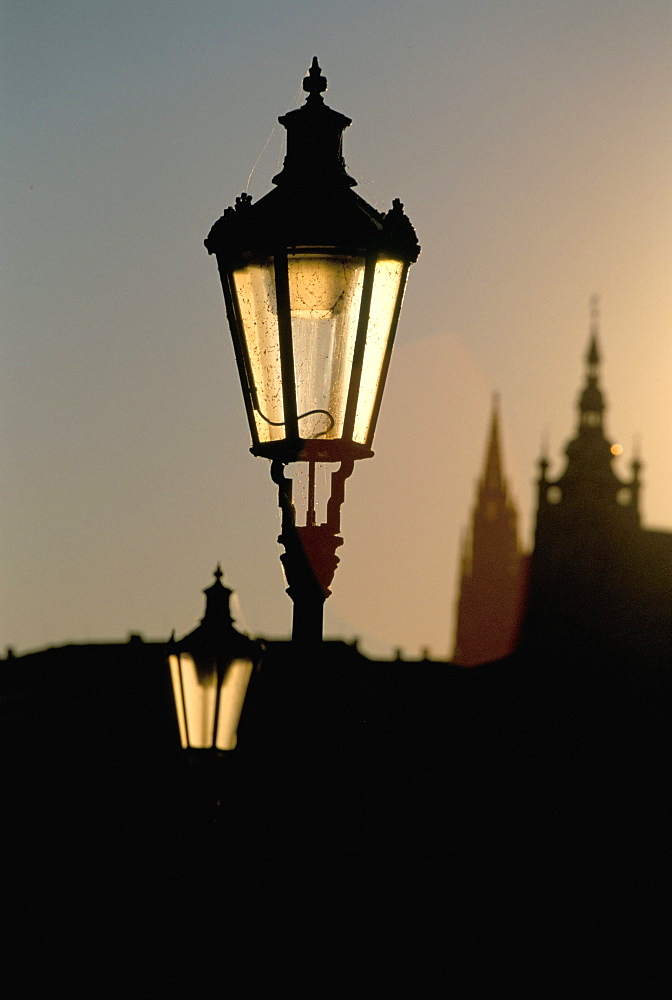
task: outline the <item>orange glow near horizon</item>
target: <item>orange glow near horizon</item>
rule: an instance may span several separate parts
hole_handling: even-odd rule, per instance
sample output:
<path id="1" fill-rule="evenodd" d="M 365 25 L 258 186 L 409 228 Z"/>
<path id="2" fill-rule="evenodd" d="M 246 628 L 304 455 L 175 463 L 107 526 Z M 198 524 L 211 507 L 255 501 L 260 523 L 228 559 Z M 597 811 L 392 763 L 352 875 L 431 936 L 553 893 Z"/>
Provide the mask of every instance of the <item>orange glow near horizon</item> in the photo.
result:
<path id="1" fill-rule="evenodd" d="M 342 141 L 346 167 L 364 201 L 382 211 L 400 196 L 424 249 L 411 270 L 373 442 L 375 458 L 358 463 L 343 504 L 340 562 L 325 609 L 325 634 L 360 641 L 360 649 L 377 656 L 444 655 L 452 645 L 462 542 L 482 464 L 493 391 L 500 394 L 502 456 L 526 550 L 533 546 L 540 439 L 544 439 L 551 481 L 564 469 L 566 444 L 576 432 L 576 399 L 585 386 L 591 293 L 599 290 L 599 384 L 605 403 L 603 422 L 615 469 L 636 458 L 640 522 L 652 531 L 672 528 L 672 285 L 669 5 L 653 0 L 632 4 L 471 4 L 394 2 L 395 17 L 382 18 L 372 3 L 344 19 L 341 4 L 312 4 L 310 19 L 290 21 L 278 5 L 202 3 L 203 17 L 189 19 L 188 5 L 172 4 L 157 33 L 153 4 L 62 4 L 52 20 L 35 13 L 48 5 L 11 4 L 7 67 L 13 102 L 3 149 L 4 267 L 2 401 L 3 643 L 16 653 L 86 639 L 117 641 L 131 631 L 159 639 L 190 633 L 199 617 L 202 582 L 219 559 L 238 594 L 247 632 L 266 637 L 288 636 L 292 614 L 277 547 L 279 508 L 267 461 L 250 456 L 250 430 L 215 264 L 202 247 L 208 228 L 244 186 L 255 203 L 271 194 L 287 145 L 276 117 L 303 103 L 301 81 L 313 52 L 323 58 L 327 106 L 353 120 Z M 241 310 L 257 311 L 249 345 L 259 407 L 252 415 L 263 443 L 285 436 L 271 270 L 249 268 L 236 274 Z M 330 334 L 360 290 L 354 273 L 324 268 L 316 250 L 306 288 L 290 266 L 291 293 L 304 330 L 306 369 L 342 377 Z M 374 285 L 370 378 L 363 378 L 353 434 L 361 442 L 371 413 L 388 327 L 387 287 L 398 280 L 391 262 Z M 389 65 L 407 67 L 410 56 L 431 84 L 431 100 L 419 101 L 404 72 L 390 85 Z M 341 415 L 325 391 L 297 407 L 328 410 L 337 427 Z M 303 436 L 324 434 L 329 420 L 317 413 L 301 419 Z M 347 383 L 351 355 L 345 354 L 342 380 Z M 157 36 L 149 58 L 144 39 Z"/>

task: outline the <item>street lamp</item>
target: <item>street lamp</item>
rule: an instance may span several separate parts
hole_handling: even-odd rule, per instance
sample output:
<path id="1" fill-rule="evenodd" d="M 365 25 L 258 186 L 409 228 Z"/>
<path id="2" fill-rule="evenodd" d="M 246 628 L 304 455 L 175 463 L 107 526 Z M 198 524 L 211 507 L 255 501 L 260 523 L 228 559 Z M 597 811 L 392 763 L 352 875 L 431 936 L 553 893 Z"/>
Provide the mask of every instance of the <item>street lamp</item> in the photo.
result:
<path id="1" fill-rule="evenodd" d="M 344 485 L 356 459 L 369 458 L 409 267 L 417 258 L 420 250 L 413 228 L 398 199 L 383 215 L 351 190 L 356 183 L 346 172 L 342 152 L 342 133 L 351 120 L 326 106 L 322 97 L 327 85 L 315 57 L 303 85 L 308 94 L 305 104 L 278 119 L 287 131 L 287 152 L 282 171 L 272 180 L 276 187 L 254 205 L 250 196 L 243 193 L 214 225 L 204 245 L 217 260 L 252 440 L 251 453 L 271 459 L 271 475 L 278 488 L 282 519 L 283 564 L 294 606 L 293 639 L 310 646 L 321 641 L 323 605 L 336 569 Z M 308 478 L 305 523 L 298 524 L 286 465 L 297 462 L 307 463 Z M 324 524 L 317 521 L 315 464 L 335 463 Z"/>
<path id="2" fill-rule="evenodd" d="M 234 628 L 229 606 L 232 591 L 221 583 L 223 572 L 218 564 L 215 574 L 215 582 L 204 591 L 206 598 L 205 614 L 198 627 L 180 641 L 171 640 L 168 652 L 169 664 L 182 748 L 231 750 L 236 747 L 238 726 L 250 677 L 260 658 L 260 646 Z"/>

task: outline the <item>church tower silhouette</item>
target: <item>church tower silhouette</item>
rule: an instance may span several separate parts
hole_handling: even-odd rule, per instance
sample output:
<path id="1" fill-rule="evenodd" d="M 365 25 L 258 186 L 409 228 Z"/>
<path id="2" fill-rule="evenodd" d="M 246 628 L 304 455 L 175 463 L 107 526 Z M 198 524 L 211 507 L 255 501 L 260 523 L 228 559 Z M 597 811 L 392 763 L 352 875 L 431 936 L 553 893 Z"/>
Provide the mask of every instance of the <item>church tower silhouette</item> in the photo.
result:
<path id="1" fill-rule="evenodd" d="M 528 602 L 524 630 L 525 644 L 565 658 L 651 659 L 658 660 L 670 652 L 670 570 L 672 563 L 672 533 L 642 529 L 640 519 L 641 463 L 637 457 L 631 462 L 631 477 L 622 479 L 612 465 L 623 448 L 606 437 L 604 419 L 606 404 L 600 384 L 600 351 L 598 341 L 598 302 L 593 296 L 584 386 L 578 397 L 578 424 L 575 436 L 567 443 L 565 468 L 555 480 L 548 477 L 549 459 L 544 454 L 539 462 L 538 499 L 534 549 L 531 559 Z"/>
<path id="2" fill-rule="evenodd" d="M 516 649 L 523 607 L 526 561 L 520 550 L 517 525 L 518 516 L 503 473 L 500 440 L 498 401 L 494 398 L 483 474 L 478 482 L 470 529 L 462 545 L 459 592 L 453 662 L 463 666 L 471 666 L 500 659 Z"/>
<path id="3" fill-rule="evenodd" d="M 548 461 L 545 456 L 541 458 L 538 485 L 538 505 L 535 549 L 539 545 L 544 546 L 559 533 L 590 537 L 596 529 L 599 533 L 619 534 L 639 526 L 640 463 L 635 459 L 632 464 L 632 479 L 622 480 L 613 469 L 613 459 L 622 452 L 620 445 L 610 442 L 605 435 L 604 421 L 605 401 L 599 383 L 600 354 L 598 344 L 598 323 L 597 302 L 594 297 L 591 301 L 591 324 L 588 349 L 586 355 L 586 382 L 578 400 L 578 426 L 576 435 L 566 446 L 567 462 L 562 475 L 553 482 L 547 478 Z"/>

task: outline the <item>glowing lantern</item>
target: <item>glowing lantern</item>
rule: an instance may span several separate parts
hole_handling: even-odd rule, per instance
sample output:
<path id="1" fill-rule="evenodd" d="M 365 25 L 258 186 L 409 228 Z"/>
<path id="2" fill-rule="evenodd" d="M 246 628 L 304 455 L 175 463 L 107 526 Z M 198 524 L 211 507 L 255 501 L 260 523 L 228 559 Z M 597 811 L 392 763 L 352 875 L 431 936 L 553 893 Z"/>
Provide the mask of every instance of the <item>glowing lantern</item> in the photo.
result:
<path id="1" fill-rule="evenodd" d="M 356 182 L 347 175 L 341 151 L 343 130 L 351 120 L 325 106 L 322 96 L 326 83 L 315 58 L 303 86 L 309 95 L 304 106 L 278 119 L 287 128 L 287 153 L 283 169 L 273 180 L 277 187 L 253 206 L 251 197 L 243 194 L 212 228 L 205 246 L 217 259 L 252 439 L 252 453 L 287 463 L 300 459 L 331 462 L 369 457 L 399 315 L 409 265 L 416 260 L 420 249 L 412 226 L 397 200 L 390 211 L 382 215 L 351 190 Z"/>
<path id="2" fill-rule="evenodd" d="M 218 565 L 215 575 L 215 583 L 204 591 L 206 598 L 206 610 L 200 625 L 180 642 L 171 642 L 168 656 L 182 748 L 234 750 L 237 740 L 237 730 L 250 678 L 260 655 L 259 645 L 235 629 L 229 608 L 231 590 L 221 583 L 222 573 Z"/>

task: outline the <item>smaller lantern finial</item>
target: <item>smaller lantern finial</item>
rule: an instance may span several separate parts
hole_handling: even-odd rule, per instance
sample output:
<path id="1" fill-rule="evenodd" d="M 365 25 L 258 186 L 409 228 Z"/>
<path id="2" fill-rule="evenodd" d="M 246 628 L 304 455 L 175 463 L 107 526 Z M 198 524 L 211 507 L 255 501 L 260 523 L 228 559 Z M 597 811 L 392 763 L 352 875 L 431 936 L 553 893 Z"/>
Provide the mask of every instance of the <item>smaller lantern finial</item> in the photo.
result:
<path id="1" fill-rule="evenodd" d="M 321 73 L 321 69 L 318 63 L 318 59 L 314 55 L 308 74 L 303 81 L 303 88 L 308 94 L 307 102 L 314 103 L 318 101 L 322 103 L 322 99 L 321 94 L 327 90 L 327 80 Z"/>
<path id="2" fill-rule="evenodd" d="M 214 576 L 217 582 L 220 582 L 223 576 L 223 573 L 221 568 L 221 564 L 218 562 L 216 569 L 214 572 Z"/>

